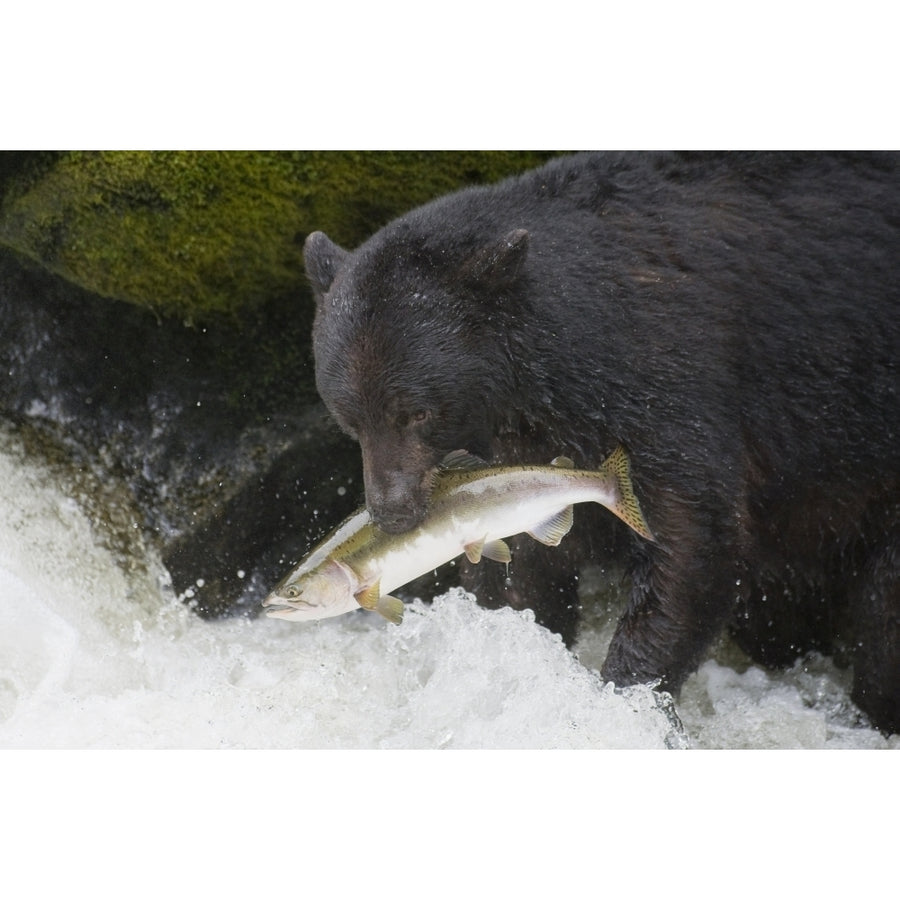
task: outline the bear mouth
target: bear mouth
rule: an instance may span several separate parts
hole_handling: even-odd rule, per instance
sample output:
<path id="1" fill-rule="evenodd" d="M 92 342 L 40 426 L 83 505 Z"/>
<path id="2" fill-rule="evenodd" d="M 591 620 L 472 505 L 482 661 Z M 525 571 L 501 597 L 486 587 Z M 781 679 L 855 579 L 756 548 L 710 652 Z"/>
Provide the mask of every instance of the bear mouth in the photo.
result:
<path id="1" fill-rule="evenodd" d="M 392 510 L 369 510 L 374 525 L 382 531 L 389 534 L 401 534 L 412 530 L 419 526 L 425 517 L 425 508 L 418 509 L 414 507 L 406 506 L 402 509 Z"/>

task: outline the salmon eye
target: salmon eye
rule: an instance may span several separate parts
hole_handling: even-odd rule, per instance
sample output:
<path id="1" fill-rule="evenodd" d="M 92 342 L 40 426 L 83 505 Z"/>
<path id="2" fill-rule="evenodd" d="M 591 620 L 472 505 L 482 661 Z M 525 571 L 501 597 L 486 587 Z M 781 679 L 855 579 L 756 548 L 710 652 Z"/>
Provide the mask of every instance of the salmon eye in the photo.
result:
<path id="1" fill-rule="evenodd" d="M 300 595 L 302 592 L 297 584 L 288 584 L 284 589 L 282 593 L 284 597 L 292 599 Z"/>

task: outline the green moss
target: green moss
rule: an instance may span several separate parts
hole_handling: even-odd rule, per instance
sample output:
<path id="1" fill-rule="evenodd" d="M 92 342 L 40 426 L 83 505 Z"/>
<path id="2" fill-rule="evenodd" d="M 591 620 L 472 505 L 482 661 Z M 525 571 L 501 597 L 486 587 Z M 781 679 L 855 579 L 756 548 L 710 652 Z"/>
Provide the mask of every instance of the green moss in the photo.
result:
<path id="1" fill-rule="evenodd" d="M 302 262 L 302 241 L 311 230 L 324 229 L 338 242 L 353 247 L 391 218 L 420 203 L 465 184 L 489 182 L 539 164 L 553 154 L 537 152 L 157 152 L 73 152 L 43 159 L 39 170 L 10 159 L 0 214 L 0 242 L 96 294 L 128 301 L 191 321 L 204 321 L 221 314 L 242 316 L 276 298 L 306 293 Z"/>

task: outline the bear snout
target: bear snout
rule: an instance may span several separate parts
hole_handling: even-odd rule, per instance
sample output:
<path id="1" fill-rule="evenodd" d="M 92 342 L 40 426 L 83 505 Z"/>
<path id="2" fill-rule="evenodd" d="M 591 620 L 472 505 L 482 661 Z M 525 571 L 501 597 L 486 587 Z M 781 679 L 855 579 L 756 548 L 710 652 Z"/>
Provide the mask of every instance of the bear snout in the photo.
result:
<path id="1" fill-rule="evenodd" d="M 366 504 L 370 515 L 375 525 L 383 531 L 393 534 L 398 534 L 411 530 L 420 524 L 424 518 L 427 506 L 427 497 L 422 494 L 419 481 L 401 475 L 382 479 L 366 478 Z"/>
<path id="2" fill-rule="evenodd" d="M 376 509 L 370 508 L 369 512 L 375 525 L 384 532 L 392 534 L 400 534 L 414 529 L 422 520 L 423 516 L 417 514 L 408 508 L 402 509 Z"/>
<path id="3" fill-rule="evenodd" d="M 381 435 L 374 439 L 364 435 L 360 439 L 363 461 L 363 475 L 366 505 L 374 524 L 386 533 L 399 534 L 411 530 L 420 525 L 426 515 L 433 486 L 433 454 L 420 442 L 390 440 Z"/>

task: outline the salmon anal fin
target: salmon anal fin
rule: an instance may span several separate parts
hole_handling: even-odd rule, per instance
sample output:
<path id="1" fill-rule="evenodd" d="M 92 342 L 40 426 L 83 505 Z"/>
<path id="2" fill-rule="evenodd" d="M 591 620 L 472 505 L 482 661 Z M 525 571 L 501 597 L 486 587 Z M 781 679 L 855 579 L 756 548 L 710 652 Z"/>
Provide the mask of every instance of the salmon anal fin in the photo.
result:
<path id="1" fill-rule="evenodd" d="M 498 539 L 484 544 L 482 551 L 483 556 L 495 561 L 506 564 L 511 563 L 511 553 L 507 544 L 502 540 Z"/>
<path id="2" fill-rule="evenodd" d="M 540 523 L 527 533 L 536 540 L 548 546 L 557 546 L 573 526 L 573 507 L 569 505 L 544 522 Z"/>

